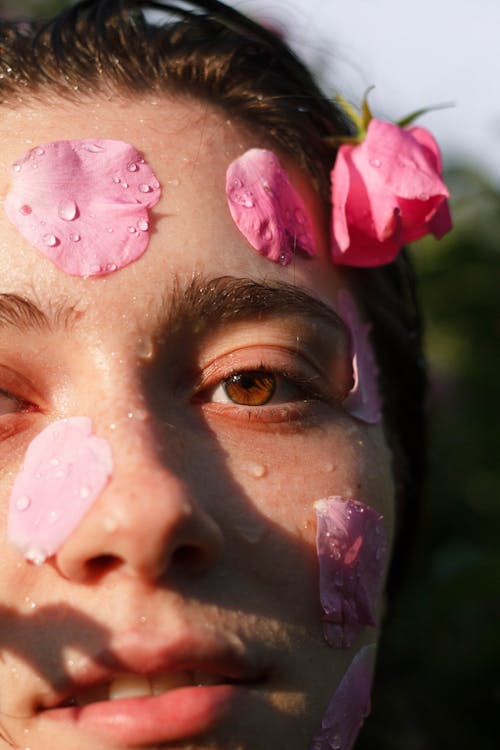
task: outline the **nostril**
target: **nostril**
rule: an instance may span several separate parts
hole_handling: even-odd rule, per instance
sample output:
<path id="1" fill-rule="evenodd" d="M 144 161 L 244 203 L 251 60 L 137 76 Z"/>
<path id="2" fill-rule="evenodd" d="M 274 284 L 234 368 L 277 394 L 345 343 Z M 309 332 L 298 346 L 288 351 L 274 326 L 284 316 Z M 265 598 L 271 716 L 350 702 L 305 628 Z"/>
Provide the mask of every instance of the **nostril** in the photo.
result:
<path id="1" fill-rule="evenodd" d="M 104 554 L 93 557 L 85 563 L 87 573 L 90 578 L 97 578 L 117 568 L 121 564 L 121 560 L 116 556 L 109 554 Z"/>
<path id="2" fill-rule="evenodd" d="M 180 546 L 172 553 L 171 563 L 176 567 L 181 568 L 193 574 L 200 572 L 206 567 L 209 562 L 209 556 L 205 550 L 196 545 L 185 544 L 185 545 Z"/>

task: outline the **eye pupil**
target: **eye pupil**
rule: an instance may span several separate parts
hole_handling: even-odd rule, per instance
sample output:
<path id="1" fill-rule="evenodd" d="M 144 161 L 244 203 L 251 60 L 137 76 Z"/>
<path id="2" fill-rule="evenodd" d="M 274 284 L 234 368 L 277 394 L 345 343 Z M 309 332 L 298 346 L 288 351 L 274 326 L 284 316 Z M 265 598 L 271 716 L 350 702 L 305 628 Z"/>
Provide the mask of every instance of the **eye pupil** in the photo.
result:
<path id="1" fill-rule="evenodd" d="M 227 379 L 225 383 L 225 389 L 228 396 L 232 401 L 240 405 L 245 405 L 260 406 L 266 404 L 273 396 L 276 386 L 276 382 L 275 378 L 272 374 L 260 371 L 249 371 L 247 372 L 234 374 Z"/>

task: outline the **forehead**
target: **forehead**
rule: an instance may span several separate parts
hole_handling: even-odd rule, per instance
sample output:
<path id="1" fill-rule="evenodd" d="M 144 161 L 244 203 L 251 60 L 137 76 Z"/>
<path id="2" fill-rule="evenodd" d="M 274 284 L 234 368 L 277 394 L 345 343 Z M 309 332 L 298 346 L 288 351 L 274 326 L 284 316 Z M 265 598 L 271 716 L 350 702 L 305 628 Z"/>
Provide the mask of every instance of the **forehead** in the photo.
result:
<path id="1" fill-rule="evenodd" d="M 287 156 L 279 155 L 295 188 L 299 191 L 315 228 L 317 255 L 312 260 L 298 255 L 288 267 L 282 267 L 258 255 L 239 232 L 229 213 L 225 191 L 226 170 L 230 163 L 250 148 L 271 146 L 210 106 L 196 101 L 162 97 L 130 100 L 115 96 L 109 100 L 101 97 L 74 103 L 57 99 L 48 102 L 3 109 L 0 125 L 0 197 L 2 201 L 9 188 L 12 163 L 32 147 L 53 141 L 98 138 L 120 140 L 133 144 L 149 163 L 161 184 L 162 198 L 152 211 L 151 240 L 144 257 L 124 269 L 100 279 L 83 280 L 69 276 L 55 267 L 22 237 L 0 209 L 0 257 L 1 291 L 23 292 L 26 287 L 34 286 L 39 294 L 76 295 L 102 305 L 102 289 L 111 294 L 137 297 L 138 290 L 149 303 L 175 284 L 188 285 L 195 274 L 208 278 L 224 275 L 283 281 L 313 293 L 317 298 L 332 304 L 341 274 L 331 265 L 327 250 L 327 221 L 324 210 L 308 179 Z"/>

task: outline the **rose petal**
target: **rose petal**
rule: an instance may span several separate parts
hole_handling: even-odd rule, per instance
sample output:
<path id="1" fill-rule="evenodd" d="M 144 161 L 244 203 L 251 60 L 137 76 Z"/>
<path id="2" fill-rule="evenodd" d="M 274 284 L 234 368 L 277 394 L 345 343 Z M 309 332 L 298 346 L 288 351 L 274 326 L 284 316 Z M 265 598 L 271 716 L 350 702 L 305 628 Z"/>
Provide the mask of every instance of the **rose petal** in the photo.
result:
<path id="1" fill-rule="evenodd" d="M 375 645 L 368 645 L 360 649 L 355 656 L 342 679 L 328 706 L 322 721 L 321 730 L 315 735 L 310 750 L 352 750 L 359 732 L 364 721 L 369 714 L 371 709 L 370 695 L 375 662 L 376 650 Z"/>
<path id="2" fill-rule="evenodd" d="M 299 249 L 310 255 L 315 255 L 315 246 L 311 221 L 301 198 L 291 183 L 286 172 L 273 152 L 265 149 L 250 149 L 229 165 L 226 177 L 226 191 L 230 213 L 240 231 L 255 250 L 272 261 L 286 264 L 291 261 L 295 250 Z"/>
<path id="3" fill-rule="evenodd" d="M 106 274 L 123 267 L 140 257 L 145 251 L 149 242 L 149 224 L 148 209 L 155 205 L 160 197 L 160 186 L 154 174 L 134 146 L 120 141 L 96 139 L 90 140 L 59 141 L 43 144 L 32 149 L 17 160 L 12 169 L 12 185 L 5 201 L 5 211 L 10 219 L 24 237 L 62 270 L 72 275 L 86 277 Z"/>
<path id="4" fill-rule="evenodd" d="M 350 293 L 342 287 L 337 294 L 337 312 L 349 330 L 351 339 L 351 352 L 353 368 L 354 382 L 353 387 L 343 403 L 344 409 L 350 414 L 358 419 L 374 425 L 380 421 L 382 413 L 382 408 L 377 376 L 378 368 L 369 335 L 372 326 L 364 322 L 356 304 Z"/>
<path id="5" fill-rule="evenodd" d="M 330 646 L 337 648 L 350 647 L 361 631 L 368 626 L 375 626 L 375 607 L 382 587 L 387 551 L 387 542 L 382 516 L 365 504 L 336 496 L 315 502 L 314 506 L 317 514 L 317 550 L 320 573 L 320 598 L 324 613 L 324 636 Z"/>
<path id="6" fill-rule="evenodd" d="M 39 564 L 52 555 L 59 549 L 103 490 L 113 469 L 111 450 L 107 441 L 92 434 L 91 420 L 86 417 L 73 417 L 52 423 L 32 440 L 25 455 L 23 467 L 15 479 L 10 499 L 8 525 L 8 538 L 28 559 Z"/>

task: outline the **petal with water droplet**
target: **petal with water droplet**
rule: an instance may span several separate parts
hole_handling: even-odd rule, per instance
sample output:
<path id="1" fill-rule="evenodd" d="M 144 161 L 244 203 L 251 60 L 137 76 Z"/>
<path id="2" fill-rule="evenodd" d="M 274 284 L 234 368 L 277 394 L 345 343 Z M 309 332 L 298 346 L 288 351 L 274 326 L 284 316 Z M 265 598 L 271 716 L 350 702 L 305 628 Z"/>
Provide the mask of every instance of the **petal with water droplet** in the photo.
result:
<path id="1" fill-rule="evenodd" d="M 226 177 L 226 191 L 230 213 L 238 228 L 253 248 L 272 261 L 285 265 L 291 261 L 295 251 L 300 250 L 311 256 L 316 253 L 312 224 L 301 198 L 293 186 L 286 172 L 273 152 L 265 149 L 251 149 L 230 164 Z"/>
<path id="2" fill-rule="evenodd" d="M 382 524 L 382 516 L 369 506 L 337 495 L 315 502 L 317 518 L 317 550 L 320 573 L 320 597 L 323 610 L 323 628 L 325 638 L 331 647 L 340 648 L 350 647 L 364 628 L 368 626 L 375 626 L 375 609 L 382 587 L 385 568 L 387 544 Z"/>
<path id="3" fill-rule="evenodd" d="M 309 750 L 352 750 L 364 721 L 370 712 L 371 706 L 370 695 L 375 662 L 376 648 L 373 644 L 360 649 L 356 654 L 344 675 L 331 700 L 323 717 L 321 728 L 316 734 Z"/>
<path id="4" fill-rule="evenodd" d="M 337 312 L 349 330 L 354 384 L 343 404 L 343 408 L 350 414 L 360 420 L 373 425 L 381 420 L 382 406 L 378 383 L 378 369 L 370 338 L 371 326 L 363 320 L 355 302 L 350 293 L 346 289 L 340 288 L 337 299 Z"/>
<path id="5" fill-rule="evenodd" d="M 148 164 L 144 162 L 135 147 L 124 142 L 104 139 L 92 140 L 58 141 L 38 146 L 17 159 L 13 170 L 11 188 L 5 200 L 5 211 L 12 222 L 26 239 L 61 269 L 71 275 L 85 277 L 109 273 L 138 259 L 147 249 L 151 233 L 146 232 L 130 234 L 128 227 L 149 222 L 149 210 L 158 202 L 161 193 L 159 183 Z M 34 171 L 22 169 L 27 161 L 38 168 Z M 137 170 L 129 169 L 132 164 L 138 166 Z"/>
<path id="6" fill-rule="evenodd" d="M 10 498 L 8 521 L 8 540 L 29 559 L 33 559 L 33 550 L 37 551 L 36 562 L 40 563 L 57 552 L 105 487 L 113 468 L 111 450 L 108 442 L 92 433 L 91 419 L 85 417 L 71 417 L 51 424 L 35 437 L 27 449 L 22 468 L 15 479 Z"/>

